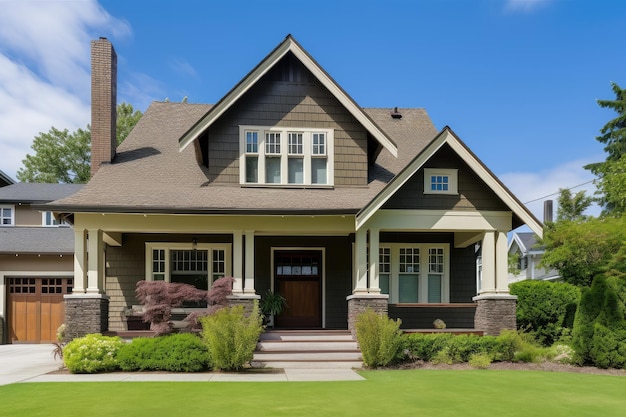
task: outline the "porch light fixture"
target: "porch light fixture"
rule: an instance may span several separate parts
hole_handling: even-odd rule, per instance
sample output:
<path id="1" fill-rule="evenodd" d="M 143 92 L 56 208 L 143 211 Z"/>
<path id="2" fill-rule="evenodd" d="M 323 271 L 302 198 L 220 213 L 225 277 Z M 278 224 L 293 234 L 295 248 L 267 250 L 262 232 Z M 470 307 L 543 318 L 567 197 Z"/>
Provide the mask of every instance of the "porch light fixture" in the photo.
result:
<path id="1" fill-rule="evenodd" d="M 197 239 L 198 238 L 194 237 L 192 239 L 192 248 L 195 252 L 197 249 Z"/>

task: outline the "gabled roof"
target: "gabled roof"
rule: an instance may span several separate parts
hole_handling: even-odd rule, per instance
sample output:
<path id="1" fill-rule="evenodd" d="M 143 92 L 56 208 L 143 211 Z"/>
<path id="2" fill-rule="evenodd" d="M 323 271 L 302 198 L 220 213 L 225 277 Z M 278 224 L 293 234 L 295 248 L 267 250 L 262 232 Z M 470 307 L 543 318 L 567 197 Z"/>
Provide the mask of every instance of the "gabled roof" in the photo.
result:
<path id="1" fill-rule="evenodd" d="M 356 103 L 302 47 L 292 36 L 288 35 L 283 42 L 279 45 L 245 77 L 216 104 L 193 126 L 179 139 L 179 146 L 181 151 L 196 139 L 228 110 L 289 52 L 293 54 L 341 104 L 345 107 L 378 142 L 394 156 L 398 155 L 396 144 Z"/>
<path id="2" fill-rule="evenodd" d="M 444 144 L 449 145 L 457 154 L 476 174 L 509 208 L 521 223 L 528 225 L 538 236 L 542 236 L 543 228 L 541 223 L 508 189 L 455 134 L 447 125 L 393 180 L 364 208 L 356 215 L 357 230 L 396 193 Z"/>
<path id="3" fill-rule="evenodd" d="M 84 186 L 81 184 L 67 184 L 45 183 L 18 183 L 0 188 L 0 203 L 44 203 L 67 197 L 79 191 Z"/>
<path id="4" fill-rule="evenodd" d="M 15 181 L 5 173 L 1 170 L 0 171 L 0 187 L 1 187 L 15 183 Z"/>
<path id="5" fill-rule="evenodd" d="M 517 233 L 514 233 L 511 241 L 509 245 L 509 251 L 514 241 L 519 248 L 521 253 L 525 256 L 530 252 L 544 252 L 543 248 L 539 248 L 535 247 L 538 242 L 537 237 L 535 233 L 529 232 L 521 232 Z"/>
<path id="6" fill-rule="evenodd" d="M 401 171 L 404 166 L 428 144 L 437 133 L 425 109 L 397 109 L 404 116 L 400 119 L 391 118 L 392 108 L 363 109 L 397 144 L 400 155 L 396 158 L 384 149 L 371 169 L 368 186 L 345 186 L 328 189 L 307 189 L 259 187 L 243 187 L 238 183 L 228 184 L 208 182 L 208 169 L 199 163 L 194 145 L 179 152 L 178 138 L 207 113 L 211 106 L 200 104 L 153 102 L 138 123 L 118 149 L 117 155 L 111 164 L 103 164 L 96 175 L 78 193 L 38 208 L 62 212 L 173 213 L 178 214 L 220 213 L 237 214 L 329 214 L 334 213 L 355 214 L 379 193 L 390 179 Z"/>

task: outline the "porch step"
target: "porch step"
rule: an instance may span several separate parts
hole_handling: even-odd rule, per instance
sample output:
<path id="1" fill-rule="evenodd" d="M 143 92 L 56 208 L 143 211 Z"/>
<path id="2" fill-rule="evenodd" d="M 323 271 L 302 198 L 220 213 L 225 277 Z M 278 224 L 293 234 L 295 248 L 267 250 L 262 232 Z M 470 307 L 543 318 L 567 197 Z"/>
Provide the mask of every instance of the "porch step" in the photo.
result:
<path id="1" fill-rule="evenodd" d="M 362 357 L 356 341 L 348 331 L 329 331 L 321 330 L 311 331 L 293 330 L 282 331 L 270 330 L 262 334 L 258 343 L 252 363 L 253 367 L 282 368 L 316 368 L 321 369 L 358 368 L 362 367 Z"/>

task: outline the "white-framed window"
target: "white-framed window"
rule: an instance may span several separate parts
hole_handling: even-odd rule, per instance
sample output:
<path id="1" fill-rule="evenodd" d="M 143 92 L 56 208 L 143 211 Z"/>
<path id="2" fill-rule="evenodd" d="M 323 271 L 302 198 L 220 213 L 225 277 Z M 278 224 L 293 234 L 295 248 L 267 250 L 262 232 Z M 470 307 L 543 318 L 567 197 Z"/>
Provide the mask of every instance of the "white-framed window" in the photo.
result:
<path id="1" fill-rule="evenodd" d="M 333 147 L 334 135 L 332 129 L 294 128 L 289 128 L 254 126 L 240 126 L 240 183 L 246 185 L 266 185 L 287 186 L 291 185 L 320 186 L 333 185 L 333 155 L 331 151 Z"/>
<path id="2" fill-rule="evenodd" d="M 201 289 L 208 289 L 216 279 L 226 276 L 231 276 L 231 245 L 218 243 L 198 243 L 195 248 L 189 243 L 147 242 L 146 251 L 145 280 L 152 281 L 180 282 L 193 285 Z"/>
<path id="3" fill-rule="evenodd" d="M 13 205 L 0 205 L 0 226 L 11 226 L 15 225 L 15 209 Z"/>
<path id="4" fill-rule="evenodd" d="M 442 169 L 424 168 L 424 194 L 449 194 L 453 195 L 458 194 L 458 169 Z"/>
<path id="5" fill-rule="evenodd" d="M 449 303 L 449 244 L 404 244 L 400 243 L 380 244 L 379 251 L 379 280 L 381 293 L 389 294 L 389 302 L 394 304 L 399 303 Z"/>
<path id="6" fill-rule="evenodd" d="M 43 211 L 42 214 L 42 226 L 47 227 L 51 227 L 66 226 L 67 224 L 65 220 L 57 221 L 52 212 L 50 211 Z"/>

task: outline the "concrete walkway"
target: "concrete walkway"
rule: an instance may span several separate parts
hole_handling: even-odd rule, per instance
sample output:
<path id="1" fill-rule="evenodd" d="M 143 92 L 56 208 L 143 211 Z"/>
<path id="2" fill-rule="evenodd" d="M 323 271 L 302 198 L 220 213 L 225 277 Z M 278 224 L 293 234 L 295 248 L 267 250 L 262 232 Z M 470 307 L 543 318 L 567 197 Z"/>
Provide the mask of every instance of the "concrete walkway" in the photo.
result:
<path id="1" fill-rule="evenodd" d="M 311 381 L 355 381 L 364 379 L 354 371 L 350 369 L 290 369 L 276 370 L 272 372 L 263 370 L 237 373 L 126 373 L 121 372 L 97 374 L 81 374 L 49 373 L 60 368 L 61 362 L 54 359 L 52 353 L 54 346 L 50 344 L 16 344 L 14 345 L 0 345 L 0 385 L 22 382 L 119 382 L 123 381 L 132 382 L 146 381 L 165 382 L 278 382 Z"/>

